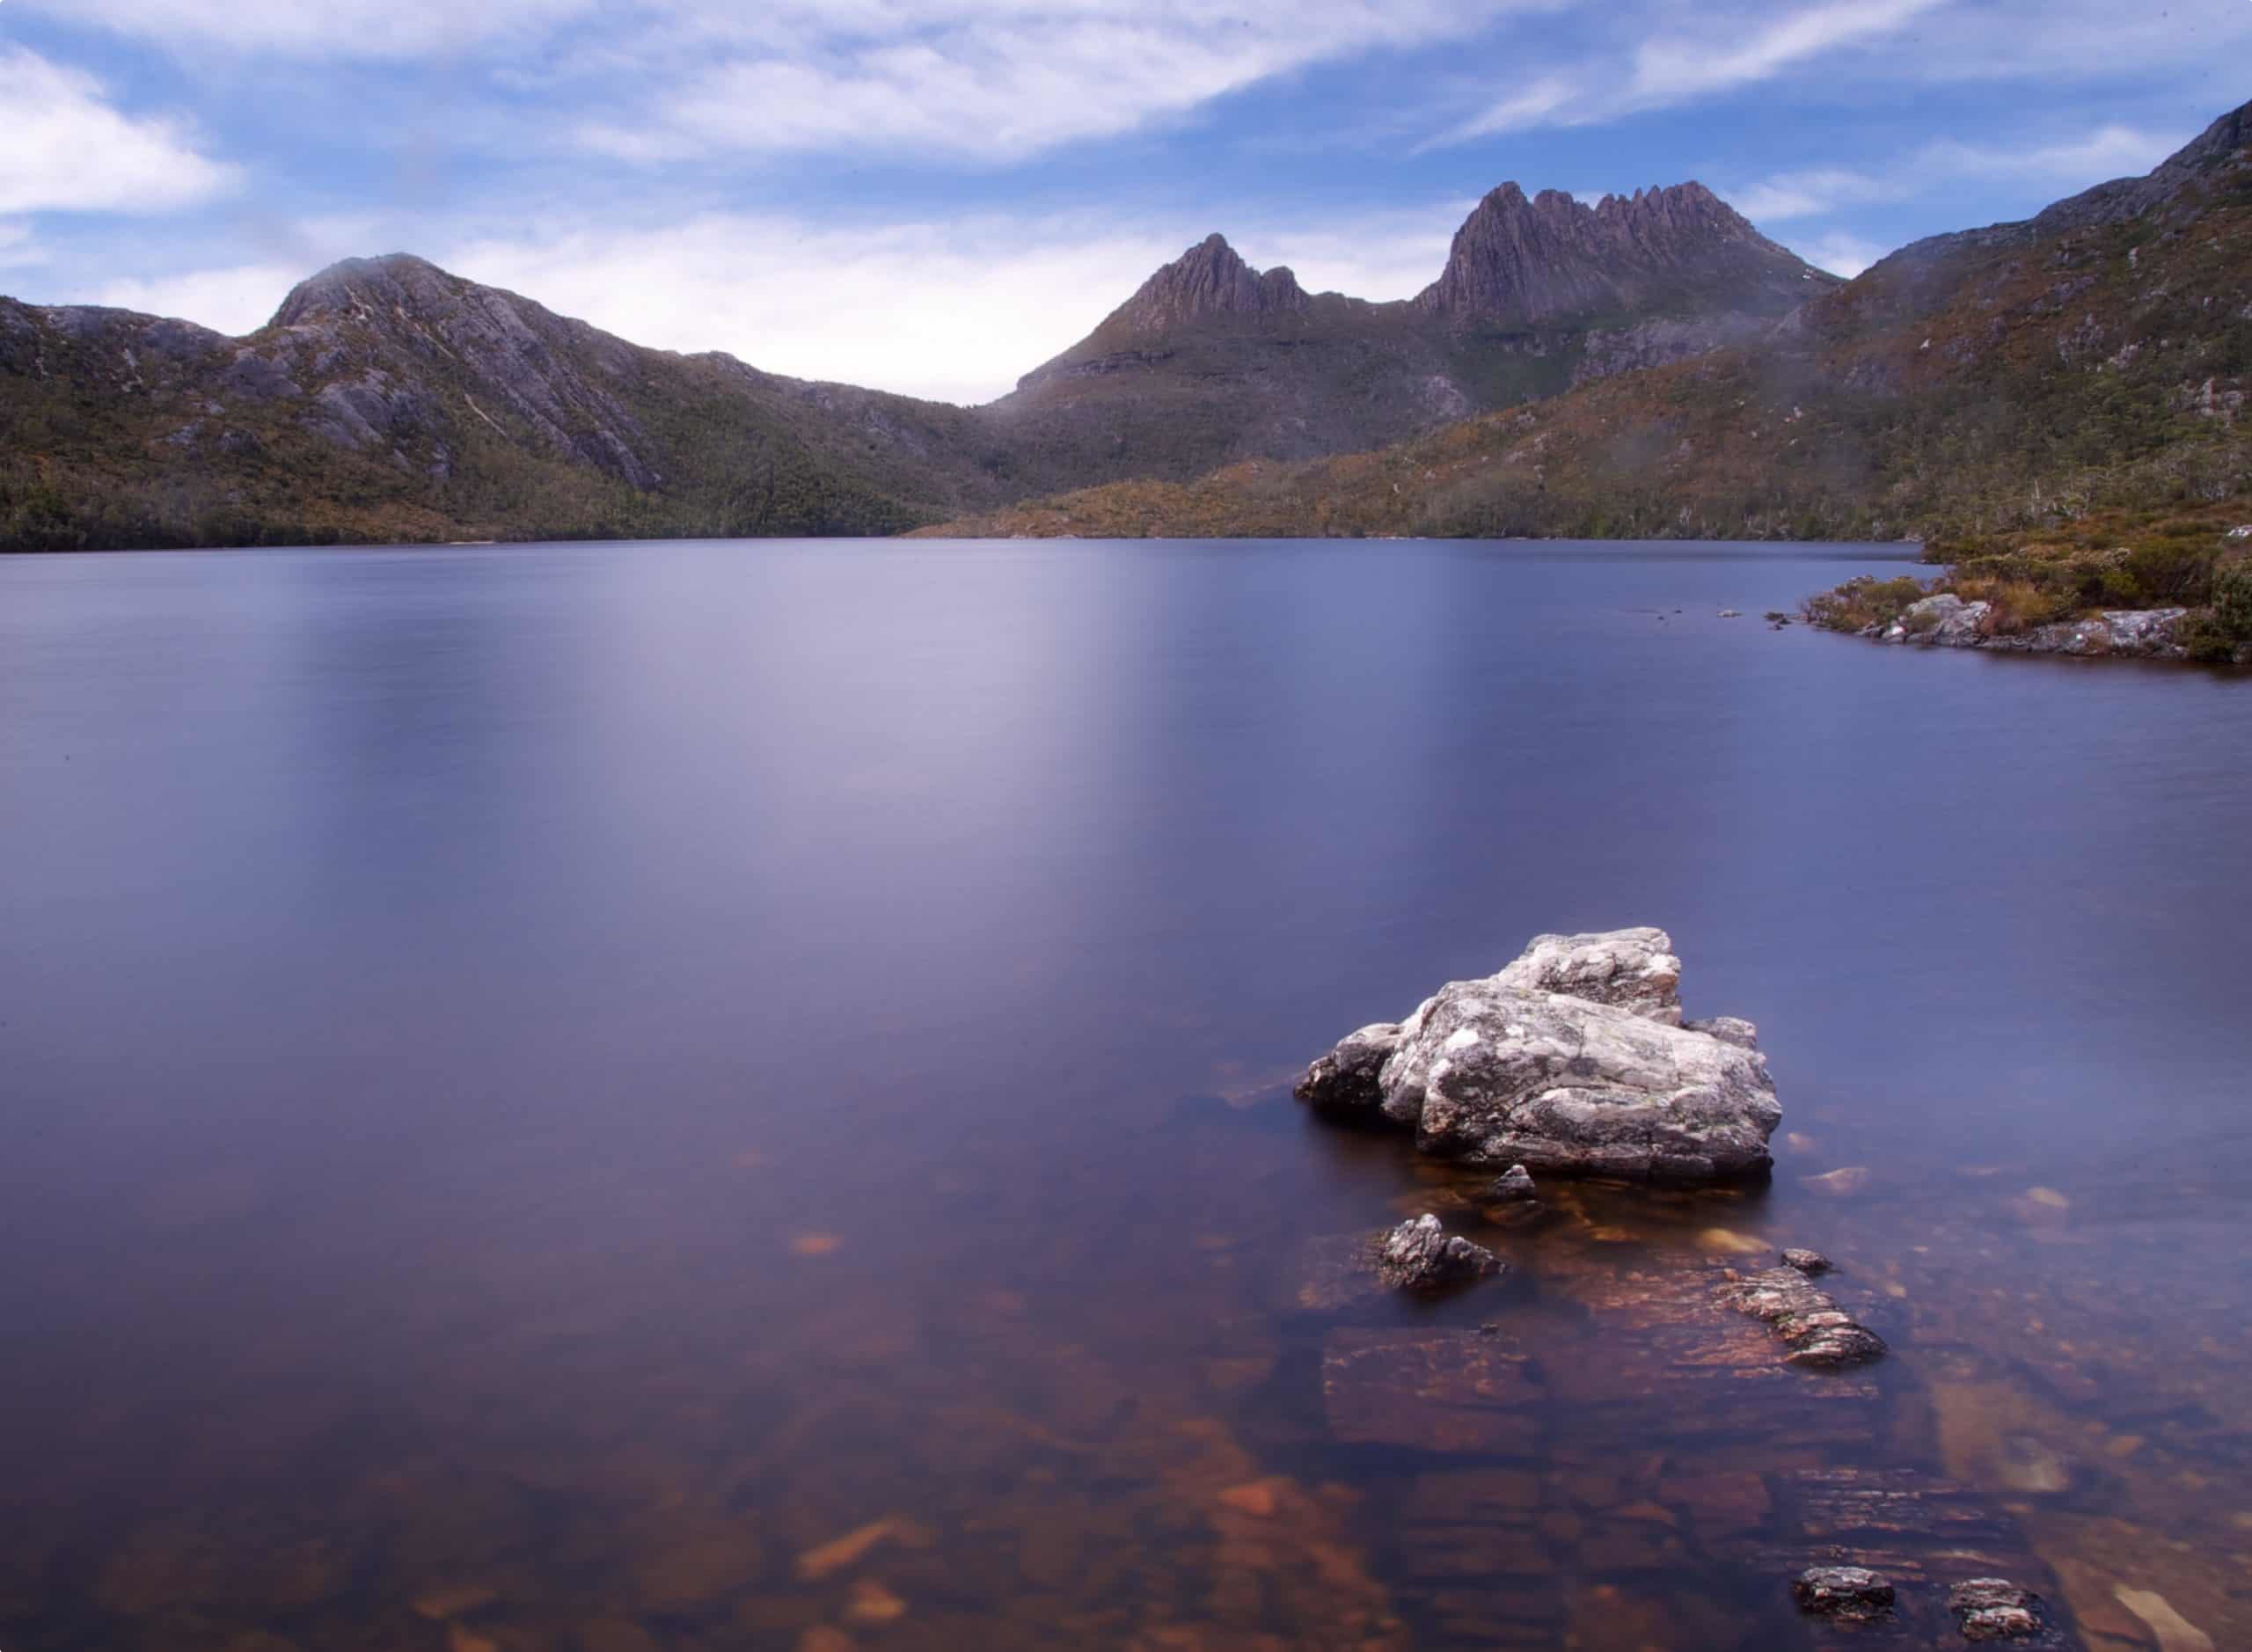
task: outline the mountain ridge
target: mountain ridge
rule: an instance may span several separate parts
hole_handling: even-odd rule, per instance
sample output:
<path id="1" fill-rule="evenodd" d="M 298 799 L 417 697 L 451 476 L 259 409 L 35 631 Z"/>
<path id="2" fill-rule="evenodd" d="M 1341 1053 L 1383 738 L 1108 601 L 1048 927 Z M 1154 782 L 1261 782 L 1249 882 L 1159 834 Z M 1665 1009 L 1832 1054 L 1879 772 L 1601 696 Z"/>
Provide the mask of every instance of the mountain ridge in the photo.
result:
<path id="1" fill-rule="evenodd" d="M 1476 412 L 1554 394 L 1587 376 L 1703 351 L 1780 314 L 1778 296 L 1664 291 L 1649 274 L 1610 293 L 1608 315 L 1465 316 L 1305 291 L 1288 269 L 1254 270 L 1217 233 L 1154 272 L 1078 346 L 1023 376 L 1016 391 L 976 409 L 769 373 L 725 354 L 655 351 L 405 252 L 340 260 L 296 284 L 265 325 L 239 339 L 131 312 L 0 302 L 0 547 L 26 548 L 313 539 L 888 532 L 1065 488 L 1141 476 L 1184 479 L 1247 457 L 1298 459 L 1367 448 Z M 1638 196 L 1590 220 L 1605 234 L 1651 213 Z M 1817 275 L 1764 241 L 1777 286 Z M 1719 219 L 1685 233 L 1724 239 Z"/>
<path id="2" fill-rule="evenodd" d="M 1926 238 L 1810 300 L 1755 340 L 1585 383 L 1556 398 L 1465 420 L 1397 444 L 1285 465 L 1248 462 L 1181 483 L 1120 484 L 1026 503 L 930 531 L 1077 535 L 1416 535 L 1851 538 L 1927 536 L 1936 556 L 2004 559 L 2008 596 L 2027 616 L 2054 602 L 2196 605 L 2214 567 L 2246 543 L 2223 535 L 2252 521 L 2252 428 L 2243 415 L 2252 384 L 2252 104 L 2225 115 L 2145 177 L 2097 185 L 2022 221 Z M 2033 567 L 2060 559 L 2073 570 L 2068 590 Z"/>
<path id="3" fill-rule="evenodd" d="M 16 548 L 336 539 L 896 532 L 953 521 L 1007 531 L 1078 531 L 1086 523 L 1053 501 L 1110 486 L 1188 489 L 1203 502 L 1185 517 L 1144 509 L 1136 532 L 1188 519 L 1224 532 L 1243 478 L 1256 477 L 1264 531 L 1840 531 L 1962 517 L 1970 495 L 2019 471 L 2071 476 L 2084 493 L 2112 450 L 2184 476 L 2183 419 L 2235 432 L 2252 303 L 2191 252 L 2235 239 L 2248 117 L 2237 109 L 2142 179 L 2111 180 L 2017 223 L 1927 238 L 1844 283 L 1805 266 L 1694 181 L 1584 201 L 1504 183 L 1465 218 L 1437 279 L 1413 299 L 1380 303 L 1305 289 L 1288 269 L 1256 270 L 1217 234 L 1155 271 L 1083 340 L 976 409 L 771 374 L 724 354 L 654 351 L 405 253 L 340 261 L 298 283 L 267 325 L 240 339 L 128 311 L 0 301 L 0 545 Z M 1472 487 L 1448 460 L 1445 499 L 1410 475 L 1382 508 L 1352 500 L 1353 477 L 1390 472 L 1404 453 L 1494 451 L 1510 429 L 1538 430 L 1539 452 L 1509 451 L 1532 488 Z M 1958 432 L 1957 482 L 1938 484 L 1900 407 Z M 1729 406 L 1764 409 L 1759 430 L 1731 428 Z M 2119 434 L 2125 406 L 2148 428 Z M 1773 476 L 1742 474 L 1755 450 Z"/>

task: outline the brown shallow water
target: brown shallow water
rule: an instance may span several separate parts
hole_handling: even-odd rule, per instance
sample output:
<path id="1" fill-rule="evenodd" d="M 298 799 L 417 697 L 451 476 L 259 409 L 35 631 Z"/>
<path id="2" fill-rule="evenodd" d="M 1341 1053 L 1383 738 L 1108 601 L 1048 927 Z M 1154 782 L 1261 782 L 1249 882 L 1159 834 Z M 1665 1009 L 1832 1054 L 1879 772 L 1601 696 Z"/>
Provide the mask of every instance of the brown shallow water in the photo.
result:
<path id="1" fill-rule="evenodd" d="M 2252 687 L 2191 671 L 1914 655 L 1714 616 L 1783 605 L 1887 554 L 1870 548 L 699 545 L 55 559 L 0 564 L 0 1648 L 85 1648 L 1403 1647 L 1760 1648 L 1827 1644 L 1790 1606 L 1785 1580 L 1830 1547 L 1879 1558 L 1903 1585 L 1900 1617 L 1854 1645 L 1948 1645 L 1941 1585 L 1999 1566 L 2045 1594 L 2062 1643 L 2168 1652 L 2252 1645 L 2252 1351 L 2242 970 Z M 1673 931 L 1691 1010 L 1759 1020 L 1788 1113 L 1771 1187 L 1703 1195 L 1561 1188 L 1542 1225 L 1483 1228 L 1459 1172 L 1304 1117 L 1284 1093 L 1292 1067 L 1359 1021 L 1400 1013 L 1443 978 L 1499 967 L 1531 932 L 1641 922 Z M 1883 1365 L 1829 1378 L 1780 1368 L 1761 1327 L 1713 1305 L 1717 1270 L 1788 1243 L 1835 1257 L 1834 1293 L 1894 1345 Z M 1425 1208 L 1495 1246 L 1512 1275 L 1436 1305 L 1386 1299 L 1334 1265 L 1356 1236 Z"/>

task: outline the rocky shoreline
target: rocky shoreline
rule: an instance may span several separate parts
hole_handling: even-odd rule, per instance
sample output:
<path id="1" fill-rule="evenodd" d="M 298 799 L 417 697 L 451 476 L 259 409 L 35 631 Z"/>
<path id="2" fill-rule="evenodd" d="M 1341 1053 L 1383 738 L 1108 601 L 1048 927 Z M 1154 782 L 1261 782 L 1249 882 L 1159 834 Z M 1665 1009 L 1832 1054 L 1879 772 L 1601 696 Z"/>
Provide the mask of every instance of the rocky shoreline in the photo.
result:
<path id="1" fill-rule="evenodd" d="M 2185 661 L 2191 657 L 2182 627 L 2191 610 L 2183 606 L 2141 610 L 2105 610 L 2087 618 L 2042 625 L 2008 633 L 1987 631 L 1993 606 L 1985 600 L 1966 602 L 1952 592 L 1941 592 L 1912 603 L 1891 623 L 1864 627 L 1855 634 L 1891 644 L 1985 649 L 1991 652 Z M 2252 663 L 2252 643 L 2236 647 L 2234 663 Z"/>

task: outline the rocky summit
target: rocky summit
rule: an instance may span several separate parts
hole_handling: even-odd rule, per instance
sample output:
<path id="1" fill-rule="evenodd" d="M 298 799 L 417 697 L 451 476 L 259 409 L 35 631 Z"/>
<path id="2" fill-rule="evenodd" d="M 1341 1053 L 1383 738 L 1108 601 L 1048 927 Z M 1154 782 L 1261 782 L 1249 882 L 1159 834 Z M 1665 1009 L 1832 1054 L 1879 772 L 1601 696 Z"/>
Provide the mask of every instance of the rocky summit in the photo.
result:
<path id="1" fill-rule="evenodd" d="M 1263 273 L 1253 269 L 1220 234 L 1215 233 L 1153 274 L 1111 319 L 1123 330 L 1155 333 L 1217 316 L 1265 316 L 1303 312 L 1310 302 L 1290 269 L 1279 267 Z"/>
<path id="2" fill-rule="evenodd" d="M 1415 302 L 1427 311 L 1463 321 L 1524 325 L 1671 311 L 1780 313 L 1834 283 L 1767 238 L 1702 184 L 1693 182 L 1605 197 L 1592 208 L 1561 191 L 1546 190 L 1529 199 L 1514 181 L 1487 194 L 1457 233 L 1444 273 Z"/>
<path id="3" fill-rule="evenodd" d="M 1514 962 L 1491 976 L 1448 983 L 1402 1022 L 1372 1024 L 1352 1034 L 1308 1068 L 1294 1092 L 1302 1100 L 1333 1115 L 1380 1119 L 1415 1130 L 1419 1147 L 1434 1155 L 1524 1167 L 1531 1173 L 1605 1175 L 1666 1182 L 1702 1182 L 1765 1173 L 1773 1163 L 1766 1144 L 1782 1114 L 1749 1022 L 1729 1020 L 1724 1038 L 1705 1024 L 1684 1022 L 1678 991 L 1681 966 L 1664 932 L 1641 927 L 1598 934 L 1538 937 Z"/>

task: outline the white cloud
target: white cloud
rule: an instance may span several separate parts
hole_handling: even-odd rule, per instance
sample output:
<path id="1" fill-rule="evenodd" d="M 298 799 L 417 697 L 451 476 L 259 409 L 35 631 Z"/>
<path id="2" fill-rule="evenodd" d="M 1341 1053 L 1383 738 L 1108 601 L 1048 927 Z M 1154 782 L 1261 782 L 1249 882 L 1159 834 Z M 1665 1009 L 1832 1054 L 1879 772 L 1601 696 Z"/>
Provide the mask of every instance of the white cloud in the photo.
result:
<path id="1" fill-rule="evenodd" d="M 33 239 L 29 224 L 0 220 L 0 268 L 12 269 L 26 267 L 45 263 L 48 256 Z"/>
<path id="2" fill-rule="evenodd" d="M 88 302 L 167 317 L 185 318 L 233 336 L 252 332 L 267 322 L 291 286 L 311 271 L 268 264 L 251 264 L 149 278 L 116 278 L 98 284 L 91 293 L 72 302 Z"/>
<path id="3" fill-rule="evenodd" d="M 712 213 L 673 227 L 621 236 L 612 226 L 561 225 L 528 237 L 470 241 L 442 261 L 466 276 L 513 289 L 640 343 L 684 351 L 722 349 L 767 371 L 852 383 L 943 400 L 976 404 L 1007 391 L 1019 376 L 1078 341 L 1158 268 L 1210 230 L 1202 222 L 1122 223 L 1111 217 L 995 216 L 871 228 L 826 227 L 787 218 Z M 1465 205 L 1448 201 L 1424 210 L 1377 213 L 1313 231 L 1231 233 L 1239 251 L 1256 265 L 1291 264 L 1306 286 L 1375 298 L 1405 297 L 1436 278 Z"/>
<path id="4" fill-rule="evenodd" d="M 1796 245 L 1791 249 L 1809 263 L 1836 274 L 1849 278 L 1858 275 L 1892 249 L 1848 232 L 1833 232 Z"/>
<path id="5" fill-rule="evenodd" d="M 558 218 L 503 238 L 425 225 L 419 248 L 444 267 L 648 346 L 686 352 L 723 350 L 763 369 L 970 404 L 1007 392 L 1016 377 L 1078 341 L 1152 273 L 1215 227 L 1205 220 L 1122 221 L 1113 215 L 990 215 L 886 225 L 836 226 L 779 215 L 709 213 L 667 224 Z M 1436 277 L 1469 201 L 1445 201 L 1325 220 L 1320 229 L 1225 223 L 1242 254 L 1261 267 L 1289 263 L 1308 288 L 1376 299 L 1408 297 Z M 237 335 L 265 324 L 290 287 L 322 261 L 405 242 L 404 225 L 339 220 L 300 224 L 289 238 L 311 261 L 243 263 L 162 276 L 98 281 L 61 296 L 174 316 Z"/>
<path id="6" fill-rule="evenodd" d="M 184 128 L 164 118 L 128 116 L 112 106 L 96 79 L 20 48 L 0 49 L 0 213 L 48 211 L 163 211 L 198 204 L 233 186 L 234 169 L 202 156 Z"/>

